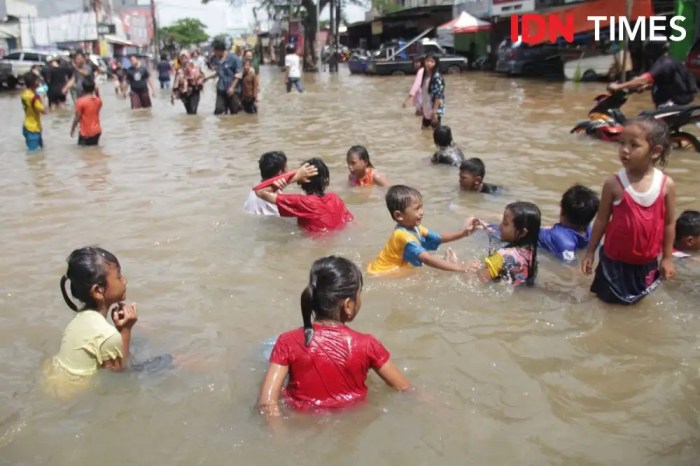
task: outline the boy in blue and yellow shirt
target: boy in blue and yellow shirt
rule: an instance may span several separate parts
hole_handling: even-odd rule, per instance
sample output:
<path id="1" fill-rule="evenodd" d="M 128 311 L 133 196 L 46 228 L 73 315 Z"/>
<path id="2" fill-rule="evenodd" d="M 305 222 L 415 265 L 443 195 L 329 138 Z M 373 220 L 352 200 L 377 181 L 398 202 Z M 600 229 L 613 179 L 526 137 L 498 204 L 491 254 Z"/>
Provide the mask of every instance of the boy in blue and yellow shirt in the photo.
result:
<path id="1" fill-rule="evenodd" d="M 367 270 L 369 274 L 376 275 L 407 270 L 424 264 L 442 270 L 464 272 L 469 271 L 467 265 L 458 263 L 454 260 L 442 259 L 427 252 L 437 250 L 440 244 L 455 241 L 470 235 L 480 224 L 475 218 L 468 219 L 464 229 L 458 232 L 439 234 L 424 227 L 421 223 L 423 216 L 423 201 L 421 193 L 413 188 L 401 185 L 391 186 L 386 195 L 386 203 L 393 220 L 398 222 L 386 245 L 377 258 L 370 263 Z"/>
<path id="2" fill-rule="evenodd" d="M 45 108 L 40 97 L 36 92 L 38 81 L 37 74 L 30 72 L 24 75 L 25 89 L 21 96 L 21 100 L 25 113 L 25 117 L 23 127 L 23 134 L 29 151 L 36 151 L 43 148 L 41 120 L 41 114 L 45 113 Z"/>

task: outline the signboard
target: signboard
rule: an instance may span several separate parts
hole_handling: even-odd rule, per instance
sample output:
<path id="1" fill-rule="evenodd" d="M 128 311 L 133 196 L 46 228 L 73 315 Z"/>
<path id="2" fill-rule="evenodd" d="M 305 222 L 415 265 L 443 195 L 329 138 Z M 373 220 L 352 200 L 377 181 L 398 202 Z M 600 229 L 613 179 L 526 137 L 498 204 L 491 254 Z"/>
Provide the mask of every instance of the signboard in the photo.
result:
<path id="1" fill-rule="evenodd" d="M 97 33 L 101 35 L 114 34 L 116 33 L 116 26 L 113 24 L 103 23 L 99 23 L 97 26 Z"/>
<path id="2" fill-rule="evenodd" d="M 492 16 L 503 16 L 518 15 L 529 12 L 535 11 L 535 0 L 492 0 L 492 7 L 491 12 Z"/>
<path id="3" fill-rule="evenodd" d="M 371 24 L 371 31 L 372 35 L 381 35 L 383 32 L 383 23 L 380 21 L 373 21 Z"/>
<path id="4" fill-rule="evenodd" d="M 138 46 L 144 46 L 149 45 L 153 36 L 153 26 L 150 8 L 133 8 L 122 10 L 120 14 L 125 32 L 129 40 Z"/>

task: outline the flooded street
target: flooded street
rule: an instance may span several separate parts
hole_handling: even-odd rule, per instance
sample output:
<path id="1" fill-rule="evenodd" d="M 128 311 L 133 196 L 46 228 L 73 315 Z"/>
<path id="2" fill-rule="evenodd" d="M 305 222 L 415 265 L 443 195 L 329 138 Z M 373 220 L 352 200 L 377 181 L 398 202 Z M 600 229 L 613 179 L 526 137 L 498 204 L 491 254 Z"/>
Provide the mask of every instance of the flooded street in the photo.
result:
<path id="1" fill-rule="evenodd" d="M 459 193 L 456 168 L 431 166 L 432 132 L 420 132 L 420 119 L 401 107 L 413 78 L 350 76 L 344 67 L 339 75 L 304 75 L 305 94 L 287 94 L 278 68 L 262 67 L 260 114 L 213 117 L 214 93 L 209 84 L 196 117 L 186 116 L 180 101 L 173 107 L 165 90 L 155 99 L 153 111 L 131 112 L 127 101 L 115 98 L 111 82 L 103 83 L 102 137 L 99 148 L 79 149 L 69 134 L 73 108 L 44 116 L 44 152 L 27 155 L 21 131 L 23 117 L 18 93 L 0 93 L 0 237 L 2 264 L 0 279 L 0 465 L 152 464 L 331 465 L 696 465 L 700 456 L 700 291 L 700 263 L 678 263 L 678 276 L 634 307 L 605 306 L 587 291 L 592 279 L 542 253 L 536 287 L 515 292 L 504 286 L 480 284 L 468 277 L 428 268 L 403 279 L 365 279 L 362 312 L 351 327 L 378 336 L 418 391 L 411 394 L 392 393 L 375 374 L 370 374 L 368 403 L 361 408 L 323 417 L 292 414 L 274 436 L 254 408 L 265 369 L 264 341 L 302 324 L 299 301 L 313 259 L 338 253 L 364 265 L 381 251 L 393 227 L 381 190 L 352 190 L 347 187 L 346 149 L 357 143 L 367 146 L 374 164 L 390 181 L 420 188 L 425 198 L 425 226 L 438 231 L 454 231 L 471 214 L 497 223 L 507 202 L 532 200 L 541 208 L 546 226 L 558 221 L 560 195 L 576 181 L 600 191 L 604 179 L 618 170 L 617 146 L 570 135 L 568 130 L 585 117 L 604 85 L 522 80 L 480 73 L 448 76 L 445 121 L 467 157 L 481 157 L 486 165 L 486 181 L 506 187 L 503 196 Z M 100 374 L 96 389 L 68 402 L 48 398 L 41 385 L 41 362 L 57 353 L 63 330 L 73 315 L 62 300 L 58 284 L 72 249 L 96 243 L 118 255 L 128 281 L 128 300 L 138 302 L 139 316 L 132 345 L 138 361 L 164 353 L 185 356 L 191 364 L 152 373 Z M 245 215 L 241 207 L 251 187 L 259 181 L 258 157 L 268 150 L 284 150 L 292 167 L 311 157 L 322 157 L 331 170 L 331 190 L 341 195 L 356 218 L 354 226 L 318 241 L 305 238 L 293 221 Z M 700 156 L 692 152 L 673 152 L 667 170 L 678 187 L 677 211 L 700 208 Z M 466 259 L 484 258 L 489 240 L 479 234 L 449 246 Z M 649 94 L 634 96 L 623 110 L 630 116 L 651 105 Z"/>

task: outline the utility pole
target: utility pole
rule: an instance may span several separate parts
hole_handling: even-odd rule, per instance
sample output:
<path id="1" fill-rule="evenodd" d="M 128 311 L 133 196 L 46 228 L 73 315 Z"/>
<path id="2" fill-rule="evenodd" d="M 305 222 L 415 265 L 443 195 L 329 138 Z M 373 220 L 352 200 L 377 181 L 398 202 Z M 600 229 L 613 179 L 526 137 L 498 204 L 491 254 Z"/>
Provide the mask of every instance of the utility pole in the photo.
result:
<path id="1" fill-rule="evenodd" d="M 627 59 L 629 51 L 629 35 L 625 35 L 623 46 L 623 51 L 622 66 L 620 72 L 620 81 L 625 83 L 626 79 L 626 75 Z M 626 16 L 629 23 L 632 15 L 632 8 L 633 0 L 626 0 Z"/>
<path id="2" fill-rule="evenodd" d="M 338 71 L 338 53 L 336 41 L 336 34 L 337 26 L 335 18 L 336 12 L 336 2 L 341 0 L 330 0 L 330 14 L 331 36 L 331 55 L 329 59 L 329 72 L 334 73 Z"/>
<path id="3" fill-rule="evenodd" d="M 154 50 L 154 61 L 157 61 L 159 59 L 160 51 L 160 41 L 156 16 L 155 0 L 150 0 L 151 13 L 152 19 L 153 30 Z"/>

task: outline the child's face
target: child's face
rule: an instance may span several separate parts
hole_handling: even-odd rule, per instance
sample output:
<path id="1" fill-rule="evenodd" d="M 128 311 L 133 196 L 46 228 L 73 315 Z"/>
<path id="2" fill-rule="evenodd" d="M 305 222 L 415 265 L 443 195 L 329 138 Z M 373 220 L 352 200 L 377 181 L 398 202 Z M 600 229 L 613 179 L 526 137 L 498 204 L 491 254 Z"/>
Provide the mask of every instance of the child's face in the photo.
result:
<path id="1" fill-rule="evenodd" d="M 435 60 L 432 58 L 427 58 L 425 61 L 425 67 L 428 71 L 432 71 L 435 67 Z"/>
<path id="2" fill-rule="evenodd" d="M 356 176 L 360 177 L 364 176 L 365 171 L 367 167 L 367 163 L 363 160 L 356 154 L 352 154 L 348 159 L 348 163 L 347 161 L 349 171 Z"/>
<path id="3" fill-rule="evenodd" d="M 423 199 L 414 199 L 408 207 L 402 212 L 395 212 L 395 218 L 400 225 L 406 228 L 414 228 L 421 224 L 424 212 L 423 209 Z"/>
<path id="4" fill-rule="evenodd" d="M 618 155 L 623 166 L 626 170 L 639 171 L 646 170 L 654 160 L 658 159 L 660 155 L 658 148 L 651 148 L 647 140 L 645 131 L 639 125 L 626 125 L 621 135 Z"/>
<path id="5" fill-rule="evenodd" d="M 514 220 L 512 211 L 508 209 L 505 209 L 502 221 L 500 225 L 500 230 L 501 240 L 505 242 L 513 242 L 521 238 L 527 232 L 523 231 L 517 231 L 517 230 L 514 224 Z"/>
<path id="6" fill-rule="evenodd" d="M 246 62 L 244 65 L 244 71 L 249 72 L 251 68 L 251 66 L 250 62 Z"/>
<path id="7" fill-rule="evenodd" d="M 100 288 L 95 291 L 96 295 L 93 296 L 96 302 L 100 303 L 101 301 L 107 307 L 109 307 L 116 303 L 126 300 L 126 291 L 127 279 L 121 272 L 120 267 L 112 263 L 107 263 L 106 285 L 104 289 Z"/>
<path id="8" fill-rule="evenodd" d="M 482 182 L 482 178 L 468 171 L 459 171 L 459 182 L 461 189 L 468 191 L 479 191 Z"/>

